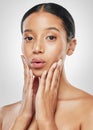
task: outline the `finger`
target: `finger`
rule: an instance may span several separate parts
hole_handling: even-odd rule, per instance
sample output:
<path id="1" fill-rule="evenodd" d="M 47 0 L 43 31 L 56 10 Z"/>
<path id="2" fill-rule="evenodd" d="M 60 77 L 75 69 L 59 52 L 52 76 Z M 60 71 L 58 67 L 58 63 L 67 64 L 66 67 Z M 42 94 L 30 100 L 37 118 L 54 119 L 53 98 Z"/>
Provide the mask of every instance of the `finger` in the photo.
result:
<path id="1" fill-rule="evenodd" d="M 34 101 L 32 101 L 34 97 L 33 92 L 33 87 L 32 89 L 33 85 L 33 77 L 32 70 L 29 71 L 29 77 L 30 75 L 29 79 L 30 77 L 30 81 L 26 91 L 24 100 L 25 110 L 27 111 L 31 111 L 32 110 L 33 102 Z"/>
<path id="2" fill-rule="evenodd" d="M 41 77 L 39 87 L 37 93 L 41 95 L 44 91 L 46 83 L 46 79 L 47 71 L 44 71 Z"/>
<path id="3" fill-rule="evenodd" d="M 45 91 L 48 91 L 50 89 L 53 76 L 54 71 L 57 65 L 56 61 L 51 67 L 48 73 L 46 80 L 46 84 Z"/>
<path id="4" fill-rule="evenodd" d="M 25 94 L 30 81 L 30 75 L 29 68 L 27 64 L 24 56 L 22 55 L 21 57 L 23 62 L 24 70 L 24 82 L 23 95 Z"/>
<path id="5" fill-rule="evenodd" d="M 29 82 L 28 89 L 30 93 L 33 89 L 33 74 L 31 69 L 30 68 L 29 75 L 29 80 L 30 80 Z"/>
<path id="6" fill-rule="evenodd" d="M 28 95 L 25 95 L 29 98 L 30 97 L 31 99 L 30 95 L 31 97 L 33 93 L 33 74 L 31 68 L 29 71 L 29 80 L 28 78 L 29 82 L 28 80 L 29 83 L 26 84 L 24 88 L 25 89 L 25 93 Z"/>
<path id="7" fill-rule="evenodd" d="M 25 57 L 22 55 L 21 56 L 24 68 L 24 77 L 25 79 L 28 75 L 29 68 L 26 61 Z"/>
<path id="8" fill-rule="evenodd" d="M 52 90 L 57 90 L 58 86 L 58 82 L 60 77 L 59 67 L 58 65 L 54 72 L 53 79 L 52 77 L 51 85 L 50 89 Z M 56 88 L 57 89 L 55 89 L 55 88 Z"/>
<path id="9" fill-rule="evenodd" d="M 62 66 L 62 60 L 59 60 L 56 68 L 54 72 L 54 73 L 51 85 L 51 90 L 56 89 L 54 88 L 58 89 L 60 77 Z"/>
<path id="10" fill-rule="evenodd" d="M 29 83 L 27 87 L 27 90 L 26 95 L 27 93 L 26 97 L 27 95 L 27 101 L 28 105 L 33 105 L 31 104 L 33 97 L 33 87 L 32 89 L 33 85 L 33 76 L 31 68 L 29 72 L 30 76 L 30 78 L 29 76 L 30 80 Z"/>

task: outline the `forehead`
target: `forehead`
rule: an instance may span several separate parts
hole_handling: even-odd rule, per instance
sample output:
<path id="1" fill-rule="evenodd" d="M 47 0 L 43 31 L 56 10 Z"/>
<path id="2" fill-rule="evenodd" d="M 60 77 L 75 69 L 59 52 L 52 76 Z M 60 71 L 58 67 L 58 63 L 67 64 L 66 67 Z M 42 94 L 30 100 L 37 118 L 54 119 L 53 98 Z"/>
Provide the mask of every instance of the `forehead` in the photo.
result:
<path id="1" fill-rule="evenodd" d="M 23 23 L 23 33 L 25 29 L 30 29 L 34 30 L 37 29 L 42 30 L 40 29 L 44 30 L 44 28 L 54 27 L 58 28 L 62 30 L 64 30 L 64 28 L 62 20 L 58 17 L 57 16 L 47 12 L 41 11 L 39 12 L 37 12 L 33 13 L 26 18 Z"/>

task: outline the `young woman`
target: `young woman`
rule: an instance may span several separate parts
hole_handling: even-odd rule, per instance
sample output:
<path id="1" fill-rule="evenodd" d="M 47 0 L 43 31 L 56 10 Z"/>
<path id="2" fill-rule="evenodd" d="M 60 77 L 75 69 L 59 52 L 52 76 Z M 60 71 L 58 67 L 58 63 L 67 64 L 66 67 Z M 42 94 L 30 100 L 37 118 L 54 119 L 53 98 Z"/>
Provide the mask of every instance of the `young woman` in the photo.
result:
<path id="1" fill-rule="evenodd" d="M 23 38 L 22 45 L 22 59 L 24 67 L 24 81 L 23 96 L 22 101 L 11 105 L 5 106 L 0 109 L 0 130 L 93 130 L 93 97 L 90 95 L 76 88 L 68 82 L 65 74 L 64 65 L 66 55 L 72 55 L 76 47 L 75 30 L 74 20 L 68 11 L 63 7 L 59 5 L 52 3 L 44 3 L 34 7 L 27 11 L 23 17 L 21 24 L 21 30 Z"/>

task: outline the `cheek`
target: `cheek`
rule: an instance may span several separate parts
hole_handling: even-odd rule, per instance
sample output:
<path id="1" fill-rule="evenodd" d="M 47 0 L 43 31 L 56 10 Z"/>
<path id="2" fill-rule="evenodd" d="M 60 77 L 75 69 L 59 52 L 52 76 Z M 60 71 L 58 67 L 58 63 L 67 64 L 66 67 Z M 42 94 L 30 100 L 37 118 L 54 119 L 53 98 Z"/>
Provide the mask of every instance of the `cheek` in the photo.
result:
<path id="1" fill-rule="evenodd" d="M 21 49 L 22 47 L 22 52 L 24 56 L 28 58 L 31 54 L 32 52 L 29 46 L 28 46 L 23 43 L 22 42 L 22 46 Z"/>
<path id="2" fill-rule="evenodd" d="M 66 54 L 65 48 L 64 48 L 62 44 L 59 44 L 54 46 L 48 47 L 48 50 L 49 58 L 55 60 L 53 61 L 57 61 L 61 58 L 64 59 Z"/>
<path id="3" fill-rule="evenodd" d="M 25 52 L 25 46 L 23 42 L 22 42 L 21 46 L 21 50 L 24 55 Z"/>

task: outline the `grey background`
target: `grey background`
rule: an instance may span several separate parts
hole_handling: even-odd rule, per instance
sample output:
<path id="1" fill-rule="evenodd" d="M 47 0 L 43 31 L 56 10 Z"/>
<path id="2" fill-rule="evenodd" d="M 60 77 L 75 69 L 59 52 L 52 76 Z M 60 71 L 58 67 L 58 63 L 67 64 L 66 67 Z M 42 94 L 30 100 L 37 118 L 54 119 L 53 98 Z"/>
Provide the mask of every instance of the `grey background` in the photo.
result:
<path id="1" fill-rule="evenodd" d="M 36 4 L 43 2 L 55 2 L 62 5 L 68 9 L 72 15 L 75 21 L 76 25 L 76 29 L 77 47 L 75 52 L 73 56 L 67 57 L 66 64 L 65 62 L 66 67 L 66 71 L 68 80 L 74 85 L 79 88 L 93 95 L 93 50 L 93 1 L 91 0 L 62 0 L 26 0 L 28 1 L 19 0 L 13 1 L 15 0 L 0 0 L 0 106 L 1 106 L 15 102 L 16 102 L 21 99 L 23 84 L 23 66 L 22 64 L 20 54 L 21 56 L 21 42 L 20 23 L 21 19 L 24 13 L 31 7 Z"/>

